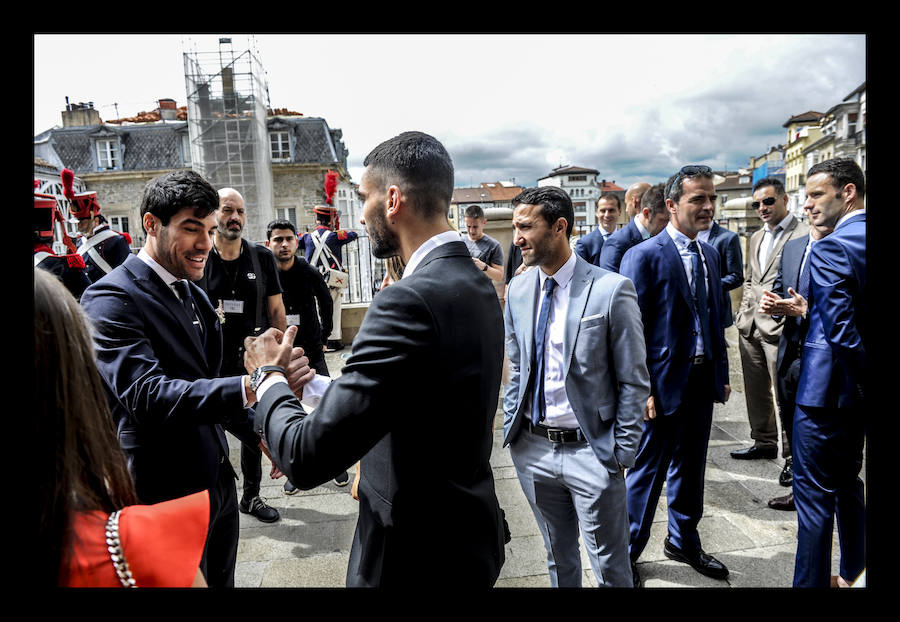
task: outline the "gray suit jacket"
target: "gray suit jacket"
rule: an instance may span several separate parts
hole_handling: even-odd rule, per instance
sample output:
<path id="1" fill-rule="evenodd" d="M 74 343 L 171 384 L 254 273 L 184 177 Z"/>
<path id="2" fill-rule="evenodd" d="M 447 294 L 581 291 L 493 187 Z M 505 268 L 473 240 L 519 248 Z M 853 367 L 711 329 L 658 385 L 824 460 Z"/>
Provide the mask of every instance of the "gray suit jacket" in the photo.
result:
<path id="1" fill-rule="evenodd" d="M 629 279 L 592 265 L 576 255 L 576 264 L 570 289 L 570 299 L 565 329 L 564 346 L 566 393 L 580 427 L 601 463 L 611 472 L 633 465 L 642 432 L 642 419 L 650 388 L 642 323 L 634 286 Z M 529 409 L 523 406 L 530 403 L 534 324 L 539 291 L 538 269 L 534 268 L 510 280 L 505 312 L 506 349 L 510 360 L 510 374 L 504 397 L 504 445 L 514 442 Z"/>
<path id="2" fill-rule="evenodd" d="M 749 338 L 754 325 L 766 341 L 777 344 L 781 333 L 784 318 L 758 313 L 758 306 L 764 290 L 771 291 L 774 286 L 783 247 L 788 240 L 808 236 L 809 225 L 793 218 L 788 227 L 778 239 L 767 259 L 765 266 L 760 266 L 758 259 L 759 248 L 764 236 L 764 230 L 760 229 L 753 234 L 748 245 L 747 265 L 741 304 L 735 319 L 735 326 L 745 338 Z"/>

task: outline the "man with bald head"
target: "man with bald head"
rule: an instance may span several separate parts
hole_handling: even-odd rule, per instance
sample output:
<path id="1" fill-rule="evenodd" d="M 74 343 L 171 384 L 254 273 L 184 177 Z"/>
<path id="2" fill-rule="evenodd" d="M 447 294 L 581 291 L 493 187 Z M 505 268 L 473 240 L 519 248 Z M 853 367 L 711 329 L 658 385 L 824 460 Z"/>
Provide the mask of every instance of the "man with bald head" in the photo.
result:
<path id="1" fill-rule="evenodd" d="M 644 193 L 652 186 L 646 182 L 636 182 L 629 187 L 625 195 L 625 205 L 624 207 L 626 215 L 629 219 L 633 219 L 641 210 L 641 203 Z"/>
<path id="2" fill-rule="evenodd" d="M 225 377 L 243 373 L 243 341 L 246 337 L 258 335 L 272 326 L 286 330 L 286 316 L 282 298 L 282 292 L 274 255 L 263 245 L 249 242 L 241 237 L 247 219 L 244 200 L 240 192 L 233 188 L 223 188 L 218 191 L 219 205 L 214 213 L 216 224 L 212 248 L 202 278 L 198 284 L 206 293 L 220 318 L 223 336 L 223 358 L 221 372 Z M 277 510 L 267 505 L 259 495 L 262 475 L 261 462 L 262 455 L 259 447 L 241 443 L 241 469 L 243 477 L 243 496 L 239 506 L 240 510 L 264 522 L 274 522 L 280 518 Z"/>

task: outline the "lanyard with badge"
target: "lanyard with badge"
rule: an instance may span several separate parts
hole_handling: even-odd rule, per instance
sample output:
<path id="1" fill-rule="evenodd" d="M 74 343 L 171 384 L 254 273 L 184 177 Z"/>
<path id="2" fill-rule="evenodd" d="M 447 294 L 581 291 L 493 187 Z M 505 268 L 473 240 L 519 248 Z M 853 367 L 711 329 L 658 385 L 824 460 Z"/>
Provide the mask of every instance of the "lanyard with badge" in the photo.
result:
<path id="1" fill-rule="evenodd" d="M 243 314 L 244 310 L 244 301 L 236 298 L 236 288 L 237 276 L 240 269 L 240 259 L 243 253 L 243 246 L 242 246 L 238 257 L 234 262 L 234 270 L 231 276 L 230 290 L 232 299 L 219 299 L 219 306 L 224 313 L 233 314 Z M 228 264 L 220 255 L 218 250 L 214 245 L 213 249 L 221 262 L 223 267 L 223 272 L 227 278 L 229 273 Z"/>

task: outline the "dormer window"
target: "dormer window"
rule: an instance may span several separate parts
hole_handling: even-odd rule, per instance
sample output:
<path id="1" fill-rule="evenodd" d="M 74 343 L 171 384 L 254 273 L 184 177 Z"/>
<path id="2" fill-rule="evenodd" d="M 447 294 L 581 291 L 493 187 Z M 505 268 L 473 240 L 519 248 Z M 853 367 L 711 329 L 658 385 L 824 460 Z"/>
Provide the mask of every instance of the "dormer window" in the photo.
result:
<path id="1" fill-rule="evenodd" d="M 277 131 L 269 133 L 270 141 L 270 156 L 273 161 L 284 160 L 290 160 L 290 144 L 288 131 Z"/>
<path id="2" fill-rule="evenodd" d="M 100 170 L 117 170 L 121 168 L 121 164 L 118 141 L 115 137 L 111 139 L 99 139 L 96 141 L 98 168 Z"/>

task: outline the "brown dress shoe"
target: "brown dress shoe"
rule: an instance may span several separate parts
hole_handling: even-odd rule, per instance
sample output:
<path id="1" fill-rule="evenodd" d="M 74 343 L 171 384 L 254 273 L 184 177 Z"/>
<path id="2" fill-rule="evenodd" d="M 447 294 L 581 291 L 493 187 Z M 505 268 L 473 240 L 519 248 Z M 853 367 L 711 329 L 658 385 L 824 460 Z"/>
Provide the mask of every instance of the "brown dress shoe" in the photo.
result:
<path id="1" fill-rule="evenodd" d="M 776 497 L 768 501 L 768 506 L 773 509 L 787 511 L 796 511 L 793 494 L 792 492 L 787 495 L 779 497 Z"/>

